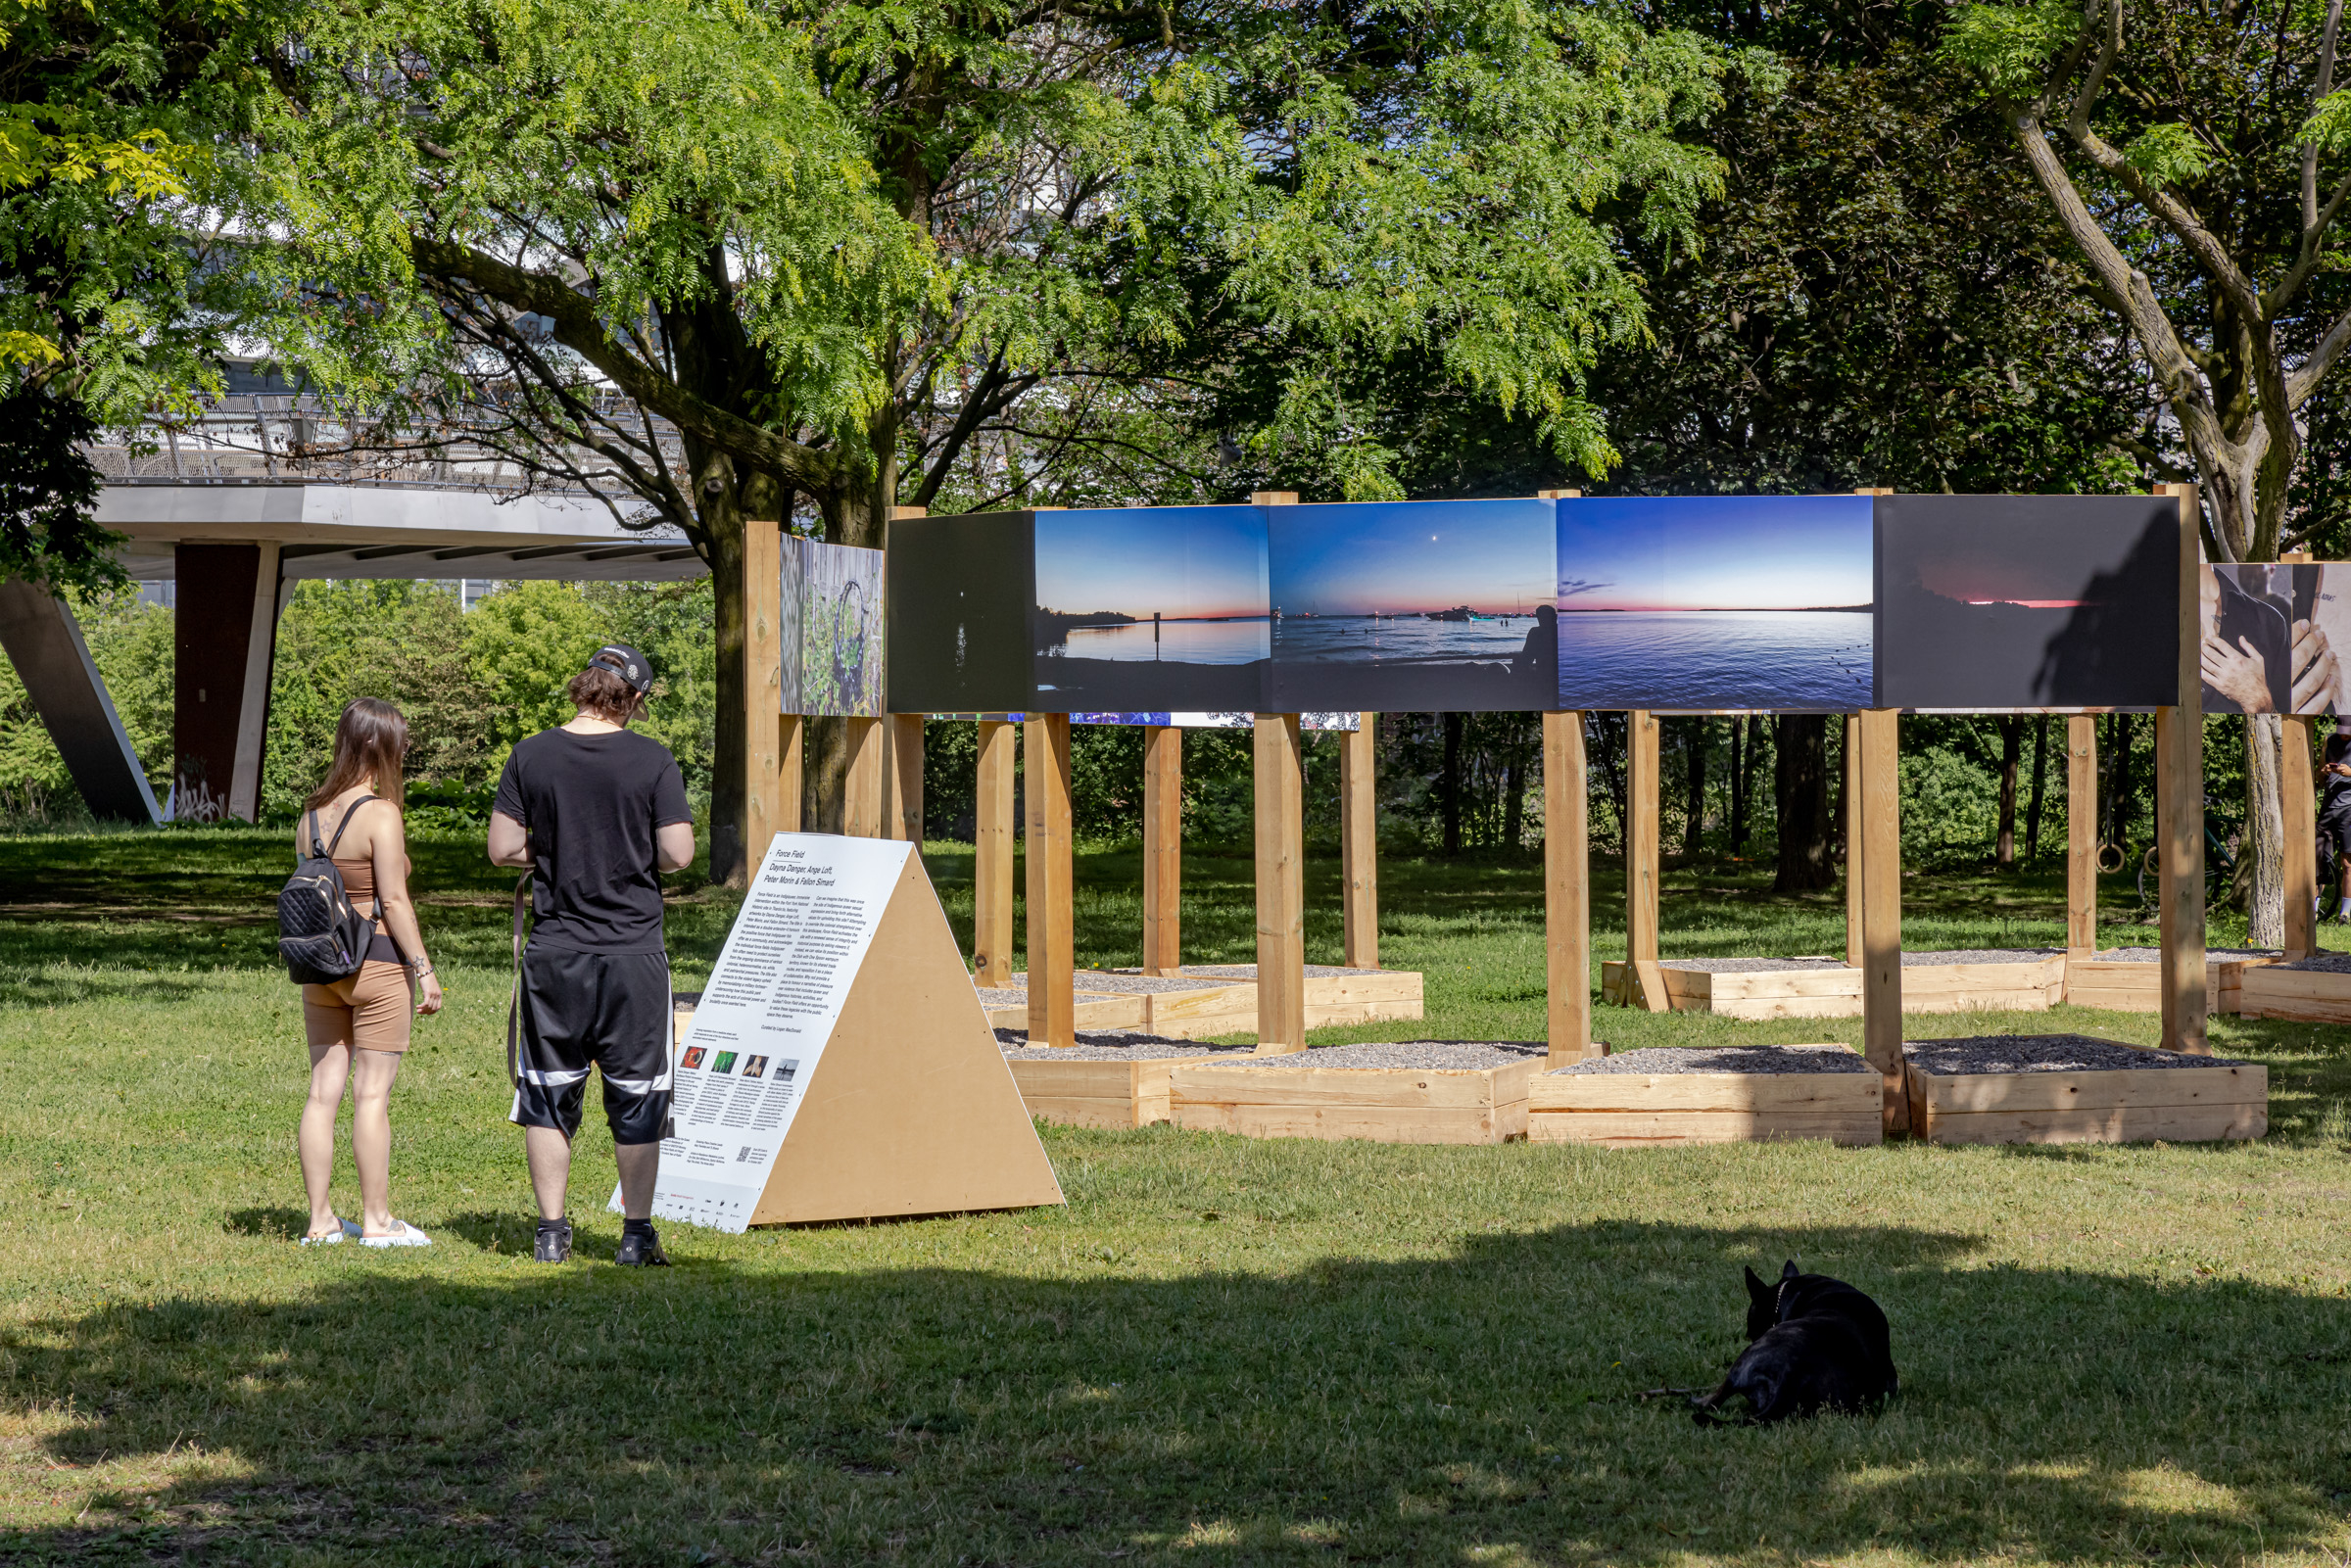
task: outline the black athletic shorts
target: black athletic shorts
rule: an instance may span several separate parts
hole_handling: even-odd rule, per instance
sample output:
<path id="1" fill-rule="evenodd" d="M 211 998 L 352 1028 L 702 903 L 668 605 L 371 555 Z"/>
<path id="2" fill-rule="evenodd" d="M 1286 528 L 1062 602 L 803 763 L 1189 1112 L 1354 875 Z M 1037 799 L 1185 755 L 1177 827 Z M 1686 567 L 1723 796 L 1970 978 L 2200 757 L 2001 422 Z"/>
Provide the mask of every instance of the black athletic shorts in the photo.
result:
<path id="1" fill-rule="evenodd" d="M 591 1064 L 601 1070 L 604 1111 L 616 1145 L 642 1145 L 661 1140 L 671 1105 L 672 1002 L 668 963 L 665 953 L 596 954 L 528 946 L 521 960 L 518 1081 L 510 1119 L 519 1125 L 555 1128 L 572 1137 L 581 1121 L 585 1083 Z"/>

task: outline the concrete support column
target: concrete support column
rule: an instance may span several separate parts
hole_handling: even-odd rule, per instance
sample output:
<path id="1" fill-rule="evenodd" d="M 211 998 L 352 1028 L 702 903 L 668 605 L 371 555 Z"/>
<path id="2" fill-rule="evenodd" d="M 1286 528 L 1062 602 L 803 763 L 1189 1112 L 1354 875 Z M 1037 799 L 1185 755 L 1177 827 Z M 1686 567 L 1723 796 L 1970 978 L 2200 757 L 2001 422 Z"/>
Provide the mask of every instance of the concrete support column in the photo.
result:
<path id="1" fill-rule="evenodd" d="M 0 641 L 90 812 L 103 819 L 153 824 L 161 815 L 144 773 L 68 605 L 41 584 L 0 580 Z"/>

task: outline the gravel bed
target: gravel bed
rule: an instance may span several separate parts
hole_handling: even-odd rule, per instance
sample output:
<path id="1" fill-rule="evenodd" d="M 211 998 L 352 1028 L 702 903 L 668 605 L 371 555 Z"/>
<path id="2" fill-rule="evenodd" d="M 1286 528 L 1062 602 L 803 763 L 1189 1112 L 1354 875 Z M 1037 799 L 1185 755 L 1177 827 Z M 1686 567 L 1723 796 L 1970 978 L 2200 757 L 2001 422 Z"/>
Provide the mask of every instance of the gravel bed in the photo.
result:
<path id="1" fill-rule="evenodd" d="M 1465 1070 L 1497 1068 L 1545 1056 L 1549 1047 L 1540 1043 L 1517 1042 L 1416 1041 L 1388 1043 L 1367 1043 L 1311 1048 L 1307 1051 L 1252 1060 L 1250 1066 L 1270 1068 L 1392 1069 Z"/>
<path id="2" fill-rule="evenodd" d="M 1784 1073 L 1867 1072 L 1871 1070 L 1863 1057 L 1841 1045 L 1703 1047 L 1657 1047 L 1625 1051 L 1553 1069 L 1555 1074 L 1672 1074 L 1716 1072 Z"/>
<path id="3" fill-rule="evenodd" d="M 1904 1042 L 1905 1059 L 1927 1072 L 1940 1075 L 2142 1069 L 2195 1069 L 2243 1065 L 2231 1060 L 2145 1049 L 2079 1034 L 1983 1036 Z"/>
<path id="4" fill-rule="evenodd" d="M 1027 1002 L 1027 993 L 1025 989 L 1015 988 L 979 988 L 977 994 L 983 1006 L 986 1008 L 1025 1006 Z"/>
<path id="5" fill-rule="evenodd" d="M 1257 974 L 1257 965 L 1251 964 L 1223 966 L 1184 966 L 1182 972 L 1185 975 L 1255 981 Z M 1381 974 L 1380 970 L 1309 965 L 1304 968 L 1306 977 L 1326 977 Z"/>
<path id="6" fill-rule="evenodd" d="M 2145 946 L 2128 946 L 2097 952 L 2095 958 L 2100 961 L 2153 964 L 2161 958 L 2161 948 Z M 2207 948 L 2207 959 L 2235 961 L 2278 956 L 2278 950 L 2242 948 Z"/>
<path id="7" fill-rule="evenodd" d="M 1076 982 L 1079 989 L 1126 994 L 1174 992 L 1218 989 L 1223 988 L 1223 981 L 1177 975 L 1146 976 L 1129 970 L 1080 972 Z M 1025 974 L 1016 977 L 1025 980 Z"/>
<path id="8" fill-rule="evenodd" d="M 1127 1030 L 1081 1031 L 1076 1035 L 1077 1045 L 1070 1047 L 1030 1046 L 1027 1030 L 998 1028 L 994 1032 L 1005 1058 L 1018 1061 L 1065 1060 L 1095 1061 L 1128 1061 L 1245 1055 L 1248 1048 L 1207 1045 Z"/>
<path id="9" fill-rule="evenodd" d="M 2310 972 L 2344 974 L 2351 974 L 2351 953 L 2327 952 L 2318 954 L 2306 959 L 2277 966 L 2281 969 Z"/>
<path id="10" fill-rule="evenodd" d="M 1835 970 L 1847 968 L 1841 959 L 1816 957 L 1769 958 L 1757 957 L 1661 959 L 1660 968 L 1704 973 L 1762 973 L 1786 971 Z M 1905 952 L 1901 961 L 1904 968 L 1940 967 L 1966 964 L 2004 964 L 2029 963 L 2061 953 L 2063 949 L 2046 948 L 2026 950 L 1964 950 Z"/>

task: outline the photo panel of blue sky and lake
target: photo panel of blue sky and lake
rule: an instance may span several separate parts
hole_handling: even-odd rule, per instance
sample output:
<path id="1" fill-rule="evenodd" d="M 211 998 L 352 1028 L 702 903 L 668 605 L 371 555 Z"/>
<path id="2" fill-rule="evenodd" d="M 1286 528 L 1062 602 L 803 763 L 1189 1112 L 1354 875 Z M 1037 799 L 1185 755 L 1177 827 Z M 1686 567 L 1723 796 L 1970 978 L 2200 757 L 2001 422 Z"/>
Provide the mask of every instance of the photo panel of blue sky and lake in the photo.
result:
<path id="1" fill-rule="evenodd" d="M 1848 712 L 1871 706 L 1873 672 L 1873 510 L 1870 497 L 1831 496 L 1585 499 L 1558 502 L 1559 706 L 1568 709 L 1763 710 L 1790 712 Z"/>
<path id="2" fill-rule="evenodd" d="M 1274 711 L 1364 709 L 1378 711 L 1527 711 L 1550 707 L 1557 682 L 1553 649 L 1554 506 L 1543 499 L 1289 505 L 1268 508 L 1272 660 L 1267 703 Z"/>
<path id="3" fill-rule="evenodd" d="M 1266 512 L 1255 506 L 1044 510 L 1034 514 L 1035 607 L 1032 614 L 1035 707 L 1040 711 L 1252 710 L 1263 706 L 1263 681 L 1270 653 Z"/>

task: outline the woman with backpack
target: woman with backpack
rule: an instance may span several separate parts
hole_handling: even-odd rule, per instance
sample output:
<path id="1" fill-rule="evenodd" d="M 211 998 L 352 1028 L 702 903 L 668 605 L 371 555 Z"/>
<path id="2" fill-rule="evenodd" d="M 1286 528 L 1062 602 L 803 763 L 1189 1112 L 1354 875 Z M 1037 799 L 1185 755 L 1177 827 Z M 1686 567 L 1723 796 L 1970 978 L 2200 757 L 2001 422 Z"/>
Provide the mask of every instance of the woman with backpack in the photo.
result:
<path id="1" fill-rule="evenodd" d="M 413 1014 L 436 1014 L 444 1004 L 407 886 L 409 868 L 399 802 L 408 734 L 404 718 L 393 705 L 363 697 L 349 703 L 338 722 L 331 768 L 297 824 L 298 857 L 329 859 L 351 910 L 373 923 L 355 926 L 360 952 L 346 955 L 348 973 L 328 983 L 304 984 L 304 1011 L 312 1067 L 310 1090 L 297 1141 L 312 1214 L 304 1245 L 340 1243 L 347 1235 L 371 1248 L 427 1246 L 430 1237 L 391 1215 L 389 1201 L 389 1093 L 410 1039 L 412 974 L 418 987 Z M 354 1095 L 353 1146 L 360 1178 L 363 1223 L 339 1219 L 330 1203 L 335 1125 L 347 1081 Z"/>

